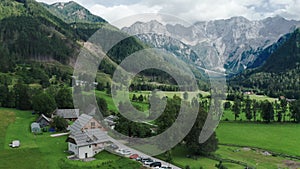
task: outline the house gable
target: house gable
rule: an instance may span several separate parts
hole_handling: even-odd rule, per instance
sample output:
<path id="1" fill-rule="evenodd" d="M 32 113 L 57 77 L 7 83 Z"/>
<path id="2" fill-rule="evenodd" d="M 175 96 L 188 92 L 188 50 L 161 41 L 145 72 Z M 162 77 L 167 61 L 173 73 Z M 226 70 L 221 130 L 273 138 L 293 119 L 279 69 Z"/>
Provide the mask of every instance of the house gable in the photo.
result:
<path id="1" fill-rule="evenodd" d="M 93 129 L 99 129 L 103 131 L 106 131 L 104 127 L 96 120 L 93 118 L 91 119 L 89 120 L 91 121 L 89 121 L 84 125 L 82 130 Z"/>

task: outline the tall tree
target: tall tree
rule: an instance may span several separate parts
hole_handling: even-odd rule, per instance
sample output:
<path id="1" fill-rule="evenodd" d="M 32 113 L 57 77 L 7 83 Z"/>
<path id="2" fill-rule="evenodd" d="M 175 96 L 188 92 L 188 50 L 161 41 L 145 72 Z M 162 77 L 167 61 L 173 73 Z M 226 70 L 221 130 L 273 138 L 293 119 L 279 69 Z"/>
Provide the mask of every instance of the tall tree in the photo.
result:
<path id="1" fill-rule="evenodd" d="M 16 108 L 20 109 L 21 110 L 27 110 L 31 109 L 31 104 L 30 100 L 31 100 L 29 93 L 29 89 L 28 85 L 24 84 L 20 82 L 19 82 L 14 86 L 15 96 L 15 104 Z"/>
<path id="2" fill-rule="evenodd" d="M 143 102 L 144 100 L 144 98 L 142 94 L 140 94 L 138 98 L 139 103 L 140 102 Z"/>
<path id="3" fill-rule="evenodd" d="M 280 99 L 281 113 L 283 118 L 283 122 L 287 121 L 286 120 L 287 105 L 287 102 L 285 98 L 281 99 Z"/>
<path id="4" fill-rule="evenodd" d="M 108 116 L 109 115 L 108 112 L 108 106 L 106 100 L 102 98 L 98 97 L 96 98 L 99 109 L 103 116 Z"/>
<path id="5" fill-rule="evenodd" d="M 137 101 L 137 96 L 134 94 L 133 93 L 132 100 L 133 101 Z"/>
<path id="6" fill-rule="evenodd" d="M 272 121 L 273 119 L 274 121 L 274 109 L 272 103 L 267 100 L 265 100 L 264 102 L 263 100 L 261 107 L 262 105 L 262 117 L 264 121 L 268 123 Z"/>
<path id="7" fill-rule="evenodd" d="M 40 114 L 44 114 L 49 117 L 51 117 L 51 113 L 56 109 L 56 103 L 54 97 L 46 93 L 41 93 L 36 95 L 35 95 L 32 100 L 33 110 L 39 113 Z"/>
<path id="8" fill-rule="evenodd" d="M 235 118 L 235 122 L 237 119 L 237 117 L 238 119 L 240 114 L 241 108 L 241 100 L 236 98 L 234 101 L 233 107 L 232 107 Z"/>
<path id="9" fill-rule="evenodd" d="M 291 116 L 294 121 L 295 122 L 300 123 L 300 100 L 298 100 L 291 103 L 291 105 L 290 110 L 291 108 Z"/>
<path id="10" fill-rule="evenodd" d="M 51 127 L 55 128 L 56 131 L 64 131 L 66 130 L 68 126 L 68 123 L 63 117 L 57 116 L 55 117 L 54 117 L 52 122 L 51 125 L 50 123 Z"/>
<path id="11" fill-rule="evenodd" d="M 251 105 L 252 101 L 250 99 L 249 94 L 245 100 L 245 110 L 244 110 L 246 117 L 249 121 L 253 118 L 251 110 L 251 107 L 252 103 Z"/>
<path id="12" fill-rule="evenodd" d="M 130 120 L 126 118 L 119 113 L 116 115 L 118 116 L 118 120 L 116 121 L 115 130 L 121 133 L 130 137 L 141 137 L 139 138 L 147 137 L 151 136 L 151 130 L 149 125 L 136 122 Z M 125 113 L 131 113 L 125 111 L 130 109 L 129 108 L 125 108 L 131 103 L 124 103 L 120 102 L 119 105 L 119 110 L 122 110 L 124 114 Z"/>
<path id="13" fill-rule="evenodd" d="M 187 92 L 184 92 L 183 95 L 184 100 L 188 100 L 189 95 L 188 94 Z"/>
<path id="14" fill-rule="evenodd" d="M 71 108 L 75 107 L 73 105 L 73 100 L 72 93 L 71 89 L 70 89 L 66 87 L 62 87 L 64 88 L 60 88 L 57 93 L 55 97 L 55 100 L 57 104 L 57 107 L 63 109 Z"/>
<path id="15" fill-rule="evenodd" d="M 199 111 L 197 118 L 194 124 L 194 125 L 189 133 L 186 137 L 185 139 L 186 143 L 186 145 L 190 150 L 193 154 L 200 155 L 206 155 L 211 153 L 217 150 L 218 146 L 218 140 L 216 137 L 215 131 L 204 144 L 200 144 L 199 141 L 199 136 L 203 126 L 207 117 L 207 112 L 202 108 L 200 108 Z"/>
<path id="16" fill-rule="evenodd" d="M 252 102 L 252 108 L 253 118 L 255 122 L 257 119 L 258 110 L 260 109 L 260 105 L 258 101 L 254 99 Z"/>
<path id="17" fill-rule="evenodd" d="M 6 103 L 9 92 L 8 85 L 6 84 L 7 85 L 0 84 L 0 106 L 2 107 L 6 107 Z"/>
<path id="18" fill-rule="evenodd" d="M 277 121 L 277 122 L 281 122 L 282 120 L 282 111 L 280 109 L 280 104 L 276 101 L 278 100 L 275 100 L 274 105 L 274 109 L 276 113 Z"/>

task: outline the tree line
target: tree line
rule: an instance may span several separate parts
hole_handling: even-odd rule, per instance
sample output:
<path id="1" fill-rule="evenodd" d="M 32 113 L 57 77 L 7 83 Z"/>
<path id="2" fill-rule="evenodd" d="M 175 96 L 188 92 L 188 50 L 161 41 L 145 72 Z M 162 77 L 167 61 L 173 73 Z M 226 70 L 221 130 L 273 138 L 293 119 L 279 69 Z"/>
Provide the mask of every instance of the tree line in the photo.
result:
<path id="1" fill-rule="evenodd" d="M 154 136 L 162 133 L 168 129 L 176 120 L 181 106 L 181 102 L 185 102 L 182 104 L 192 104 L 190 101 L 183 100 L 179 97 L 175 95 L 173 98 L 167 98 L 165 97 L 161 98 L 158 96 L 149 96 L 152 97 L 156 97 L 158 103 L 162 102 L 163 99 L 168 102 L 162 114 L 157 118 L 153 122 L 154 125 L 149 125 L 141 123 L 131 121 L 121 115 L 121 114 L 117 113 L 118 119 L 115 128 L 115 130 L 121 133 L 130 137 L 139 137 L 141 138 Z M 205 143 L 200 144 L 198 139 L 199 136 L 207 116 L 207 113 L 201 106 L 198 111 L 198 115 L 196 121 L 191 130 L 180 144 L 184 146 L 189 150 L 191 154 L 196 155 L 207 155 L 217 150 L 218 146 L 218 140 L 216 137 L 215 131 L 212 135 Z M 156 111 L 156 107 L 160 108 L 159 104 L 154 108 L 154 111 L 149 113 L 149 118 L 154 117 L 158 117 L 155 115 Z M 123 110 L 127 110 L 120 107 L 127 106 L 132 103 L 120 103 L 119 108 Z M 166 141 L 162 141 L 162 146 L 169 143 Z M 186 110 L 185 114 L 186 113 L 190 113 L 188 112 L 192 110 Z M 170 155 L 171 157 L 170 152 L 166 152 Z M 170 138 L 177 136 L 170 136 Z M 132 113 L 131 111 L 126 113 Z"/>
<path id="2" fill-rule="evenodd" d="M 224 110 L 231 110 L 233 113 L 236 121 L 241 115 L 243 113 L 248 121 L 263 121 L 268 123 L 273 122 L 291 122 L 289 121 L 300 123 L 300 112 L 299 108 L 300 104 L 300 100 L 291 100 L 284 98 L 286 97 L 281 97 L 276 100 L 272 102 L 268 100 L 259 101 L 255 99 L 250 99 L 249 94 L 245 98 L 241 95 L 237 95 L 233 96 L 232 94 L 226 99 L 231 99 L 231 101 L 229 100 L 224 103 Z M 224 119 L 227 120 L 229 119 Z"/>

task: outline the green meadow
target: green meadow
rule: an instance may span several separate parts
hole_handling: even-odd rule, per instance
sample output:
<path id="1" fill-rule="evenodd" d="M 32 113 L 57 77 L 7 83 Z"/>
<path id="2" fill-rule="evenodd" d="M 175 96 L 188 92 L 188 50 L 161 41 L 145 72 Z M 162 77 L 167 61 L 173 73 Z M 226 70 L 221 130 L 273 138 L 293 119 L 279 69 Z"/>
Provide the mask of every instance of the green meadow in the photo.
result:
<path id="1" fill-rule="evenodd" d="M 67 169 L 79 168 L 88 169 L 97 167 L 103 169 L 108 169 L 115 168 L 117 169 L 130 166 L 130 168 L 135 169 L 141 168 L 141 164 L 123 157 L 121 157 L 105 152 L 100 153 L 96 156 L 96 160 L 91 162 L 72 161 L 65 158 L 69 155 L 65 152 L 67 149 L 66 136 L 56 137 L 50 137 L 50 133 L 44 133 L 40 135 L 35 135 L 30 132 L 30 124 L 36 119 L 36 115 L 32 115 L 30 111 L 21 111 L 13 109 L 0 108 L 0 168 L 7 169 L 55 169 L 62 168 Z M 20 148 L 10 148 L 9 143 L 16 139 L 20 140 L 21 144 Z"/>

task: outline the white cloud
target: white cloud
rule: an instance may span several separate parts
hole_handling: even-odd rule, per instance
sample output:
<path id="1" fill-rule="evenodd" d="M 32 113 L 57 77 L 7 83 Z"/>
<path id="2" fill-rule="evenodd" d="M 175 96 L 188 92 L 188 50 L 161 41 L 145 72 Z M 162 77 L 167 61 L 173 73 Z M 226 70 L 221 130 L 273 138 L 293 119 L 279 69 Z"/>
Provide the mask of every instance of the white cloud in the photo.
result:
<path id="1" fill-rule="evenodd" d="M 135 15 L 145 13 L 156 13 L 159 11 L 160 7 L 157 6 L 149 7 L 139 4 L 129 5 L 121 5 L 109 7 L 102 6 L 104 5 L 97 4 L 97 5 L 92 6 L 90 9 L 91 12 L 102 17 L 110 22 L 118 22 L 120 19 Z"/>
<path id="2" fill-rule="evenodd" d="M 257 1 L 249 0 L 203 0 L 170 0 L 166 1 L 148 0 L 143 0 L 139 1 L 135 0 L 123 1 L 125 0 L 119 0 L 114 3 L 106 3 L 106 1 L 92 0 L 73 0 L 88 8 L 91 12 L 104 18 L 110 22 L 112 22 L 128 16 L 146 13 L 162 13 L 172 15 L 183 19 L 189 22 L 194 22 L 202 20 L 209 20 L 229 18 L 235 16 L 243 16 L 249 19 L 254 20 L 260 19 L 271 16 L 280 15 L 289 19 L 293 19 L 300 20 L 300 15 L 299 11 L 300 7 L 300 0 L 255 0 Z M 38 0 L 43 2 L 52 3 L 58 1 L 69 1 L 67 0 Z"/>

